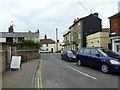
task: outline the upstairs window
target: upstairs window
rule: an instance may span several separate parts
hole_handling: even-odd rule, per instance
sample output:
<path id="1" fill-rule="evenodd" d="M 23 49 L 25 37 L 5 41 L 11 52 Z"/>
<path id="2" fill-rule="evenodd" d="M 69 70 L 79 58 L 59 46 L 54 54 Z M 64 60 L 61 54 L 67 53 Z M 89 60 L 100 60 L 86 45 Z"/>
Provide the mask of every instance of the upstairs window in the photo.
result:
<path id="1" fill-rule="evenodd" d="M 80 26 L 80 22 L 78 22 L 78 26 Z"/>
<path id="2" fill-rule="evenodd" d="M 81 32 L 79 30 L 78 35 L 78 39 L 81 39 Z"/>
<path id="3" fill-rule="evenodd" d="M 46 44 L 46 47 L 48 47 L 48 44 Z"/>

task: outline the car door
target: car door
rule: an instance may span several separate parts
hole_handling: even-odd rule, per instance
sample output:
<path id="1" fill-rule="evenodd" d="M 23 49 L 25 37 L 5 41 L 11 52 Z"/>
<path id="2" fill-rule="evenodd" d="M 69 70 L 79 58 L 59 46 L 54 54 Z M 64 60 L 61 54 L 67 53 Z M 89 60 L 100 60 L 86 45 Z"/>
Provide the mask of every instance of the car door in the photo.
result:
<path id="1" fill-rule="evenodd" d="M 68 58 L 68 53 L 67 52 L 69 51 L 66 51 L 64 55 L 65 60 L 69 59 Z"/>
<path id="2" fill-rule="evenodd" d="M 90 65 L 90 60 L 89 62 L 90 58 L 90 49 L 86 48 L 85 48 L 82 53 L 82 59 L 81 57 L 83 64 L 88 65 Z"/>
<path id="3" fill-rule="evenodd" d="M 65 59 L 65 51 L 63 51 L 61 55 L 62 58 Z"/>
<path id="4" fill-rule="evenodd" d="M 90 56 L 91 54 L 90 59 L 91 66 L 95 67 L 99 67 L 101 62 L 101 54 L 95 49 L 91 49 Z"/>

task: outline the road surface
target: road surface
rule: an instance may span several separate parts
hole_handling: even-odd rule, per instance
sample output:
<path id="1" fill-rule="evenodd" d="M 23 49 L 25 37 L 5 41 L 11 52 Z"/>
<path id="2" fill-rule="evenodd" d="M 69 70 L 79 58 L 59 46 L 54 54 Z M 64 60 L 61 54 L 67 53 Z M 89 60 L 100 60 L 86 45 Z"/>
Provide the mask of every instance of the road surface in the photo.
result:
<path id="1" fill-rule="evenodd" d="M 118 76 L 120 79 L 120 76 L 116 74 L 105 74 L 101 72 L 101 71 L 94 68 L 92 68 L 85 66 L 79 66 L 74 62 L 67 62 L 63 60 L 61 60 L 61 58 L 60 54 L 55 54 L 49 53 L 47 54 L 42 54 L 41 71 L 41 84 L 42 88 L 118 88 L 119 83 Z"/>

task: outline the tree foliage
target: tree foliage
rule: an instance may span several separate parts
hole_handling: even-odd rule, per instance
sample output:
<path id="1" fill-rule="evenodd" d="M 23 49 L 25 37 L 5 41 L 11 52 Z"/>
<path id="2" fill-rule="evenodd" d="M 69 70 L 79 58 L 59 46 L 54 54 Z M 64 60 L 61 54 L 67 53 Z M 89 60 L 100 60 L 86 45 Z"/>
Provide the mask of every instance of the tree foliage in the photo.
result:
<path id="1" fill-rule="evenodd" d="M 25 50 L 38 49 L 41 47 L 41 43 L 40 42 L 29 39 L 24 39 L 20 40 L 17 44 L 16 42 L 17 46 L 17 50 Z"/>

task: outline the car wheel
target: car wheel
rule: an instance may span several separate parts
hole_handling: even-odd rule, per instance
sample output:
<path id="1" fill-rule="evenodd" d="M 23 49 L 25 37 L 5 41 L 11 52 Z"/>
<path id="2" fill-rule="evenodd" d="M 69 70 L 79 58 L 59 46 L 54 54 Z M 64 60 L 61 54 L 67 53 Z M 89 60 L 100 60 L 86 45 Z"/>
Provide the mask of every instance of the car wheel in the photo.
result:
<path id="1" fill-rule="evenodd" d="M 81 60 L 78 60 L 77 65 L 80 66 L 82 65 Z"/>
<path id="2" fill-rule="evenodd" d="M 102 64 L 101 69 L 102 72 L 104 73 L 108 73 L 109 72 L 109 68 L 107 64 Z"/>

